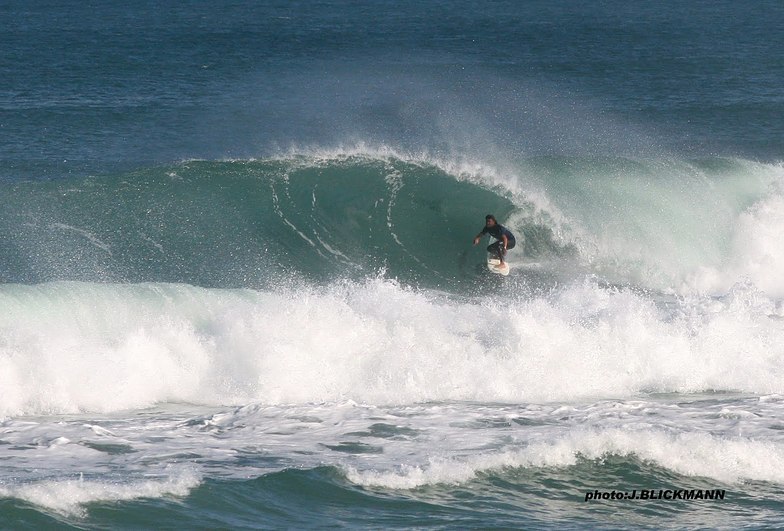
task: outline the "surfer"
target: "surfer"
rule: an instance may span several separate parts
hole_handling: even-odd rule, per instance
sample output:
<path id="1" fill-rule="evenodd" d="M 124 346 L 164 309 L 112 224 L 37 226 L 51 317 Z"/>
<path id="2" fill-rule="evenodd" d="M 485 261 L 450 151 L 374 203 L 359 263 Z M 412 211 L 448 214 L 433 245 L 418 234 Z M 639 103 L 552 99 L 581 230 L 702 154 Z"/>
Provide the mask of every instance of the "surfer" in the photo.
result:
<path id="1" fill-rule="evenodd" d="M 494 215 L 489 214 L 485 217 L 486 224 L 482 231 L 473 239 L 473 244 L 477 245 L 484 234 L 489 234 L 497 240 L 487 247 L 487 251 L 491 254 L 497 257 L 500 261 L 500 266 L 505 266 L 504 257 L 508 249 L 513 249 L 516 243 L 514 235 L 505 227 L 498 223 Z"/>

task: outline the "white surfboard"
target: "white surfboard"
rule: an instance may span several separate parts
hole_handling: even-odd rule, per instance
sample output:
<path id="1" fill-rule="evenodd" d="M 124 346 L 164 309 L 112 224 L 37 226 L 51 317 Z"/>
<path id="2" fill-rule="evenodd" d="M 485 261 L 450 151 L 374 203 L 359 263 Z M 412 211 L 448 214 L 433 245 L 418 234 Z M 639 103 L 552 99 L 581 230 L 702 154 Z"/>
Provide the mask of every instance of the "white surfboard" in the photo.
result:
<path id="1" fill-rule="evenodd" d="M 510 270 L 509 265 L 505 262 L 502 267 L 499 259 L 488 256 L 487 261 L 487 266 L 490 271 L 494 273 L 504 275 L 502 276 L 507 276 Z"/>

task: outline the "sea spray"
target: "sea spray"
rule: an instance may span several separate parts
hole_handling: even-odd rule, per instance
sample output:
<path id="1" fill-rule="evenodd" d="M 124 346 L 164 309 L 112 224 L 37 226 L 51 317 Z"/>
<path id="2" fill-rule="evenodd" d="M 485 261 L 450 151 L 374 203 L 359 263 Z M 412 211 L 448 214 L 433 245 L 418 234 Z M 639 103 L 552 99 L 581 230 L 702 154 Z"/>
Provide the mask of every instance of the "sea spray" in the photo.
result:
<path id="1" fill-rule="evenodd" d="M 737 289 L 724 298 L 664 299 L 659 303 L 633 290 L 605 287 L 589 279 L 563 287 L 546 296 L 462 299 L 419 291 L 386 279 L 346 282 L 323 288 L 301 287 L 269 291 L 208 289 L 172 284 L 125 285 L 70 283 L 1 286 L 2 395 L 3 415 L 113 411 L 171 401 L 218 405 L 255 401 L 273 404 L 345 400 L 382 404 L 401 404 L 443 400 L 511 401 L 580 400 L 595 396 L 631 397 L 640 392 L 695 392 L 717 390 L 757 393 L 783 393 L 780 367 L 784 366 L 781 307 L 754 289 Z"/>
<path id="2" fill-rule="evenodd" d="M 725 294 L 735 283 L 749 281 L 775 298 L 783 293 L 777 276 L 782 254 L 776 238 L 780 224 L 782 166 L 735 159 L 714 158 L 702 160 L 552 157 L 523 159 L 500 170 L 485 162 L 451 161 L 422 154 L 408 154 L 360 145 L 343 151 L 308 150 L 298 155 L 250 161 L 191 161 L 102 178 L 0 184 L 9 203 L 0 216 L 5 251 L 0 258 L 0 278 L 7 282 L 40 282 L 62 280 L 113 282 L 175 282 L 210 287 L 270 288 L 294 275 L 323 285 L 341 278 L 370 278 L 380 270 L 407 285 L 473 295 L 483 287 L 481 249 L 469 245 L 485 214 L 493 213 L 516 233 L 522 243 L 510 254 L 510 262 L 541 264 L 544 270 L 569 280 L 591 272 L 610 282 L 679 293 Z M 512 283 L 530 285 L 539 281 L 512 275 Z"/>

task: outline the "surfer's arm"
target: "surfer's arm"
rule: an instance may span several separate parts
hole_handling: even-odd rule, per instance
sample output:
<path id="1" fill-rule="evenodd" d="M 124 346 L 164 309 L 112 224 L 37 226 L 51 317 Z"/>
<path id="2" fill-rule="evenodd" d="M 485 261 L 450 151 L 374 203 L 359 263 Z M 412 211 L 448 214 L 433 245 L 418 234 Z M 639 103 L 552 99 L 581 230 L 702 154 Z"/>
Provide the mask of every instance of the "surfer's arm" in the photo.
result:
<path id="1" fill-rule="evenodd" d="M 502 234 L 503 246 L 503 248 L 504 254 L 507 250 L 508 246 L 508 237 L 504 234 Z"/>
<path id="2" fill-rule="evenodd" d="M 473 245 L 477 245 L 479 242 L 484 233 L 484 231 L 478 233 L 473 240 Z"/>

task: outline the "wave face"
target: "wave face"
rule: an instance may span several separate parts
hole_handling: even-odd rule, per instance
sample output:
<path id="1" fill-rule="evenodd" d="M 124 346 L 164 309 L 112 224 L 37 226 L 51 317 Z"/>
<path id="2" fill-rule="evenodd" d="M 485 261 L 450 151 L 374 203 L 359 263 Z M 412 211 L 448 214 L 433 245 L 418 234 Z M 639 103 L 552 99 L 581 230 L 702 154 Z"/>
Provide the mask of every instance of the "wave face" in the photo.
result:
<path id="1" fill-rule="evenodd" d="M 509 257 L 520 264 L 534 262 L 572 277 L 589 271 L 609 280 L 661 290 L 725 293 L 733 284 L 744 280 L 775 296 L 784 295 L 784 283 L 778 273 L 784 265 L 784 251 L 777 236 L 784 228 L 783 167 L 732 159 L 692 161 L 557 157 L 525 159 L 504 172 L 489 166 L 366 151 L 353 154 L 345 152 L 254 161 L 188 162 L 102 178 L 0 183 L 8 205 L 0 216 L 0 278 L 5 282 L 30 283 L 65 280 L 92 282 L 177 282 L 209 287 L 267 287 L 294 277 L 321 283 L 340 278 L 368 278 L 383 273 L 408 285 L 470 292 L 482 270 L 483 246 L 471 249 L 470 240 L 482 226 L 483 216 L 491 211 L 518 235 L 519 244 Z"/>
<path id="2" fill-rule="evenodd" d="M 346 156 L 325 160 L 298 158 L 244 162 L 191 162 L 103 179 L 3 184 L 12 206 L 2 214 L 2 226 L 6 235 L 0 272 L 4 281 L 26 283 L 57 280 L 128 282 L 151 281 L 179 282 L 205 286 L 235 286 L 264 285 L 296 274 L 312 281 L 371 275 L 381 269 L 410 282 L 421 278 L 431 283 L 459 277 L 464 264 L 457 260 L 489 210 L 505 216 L 516 207 L 503 195 L 455 178 L 435 166 L 398 160 Z"/>

